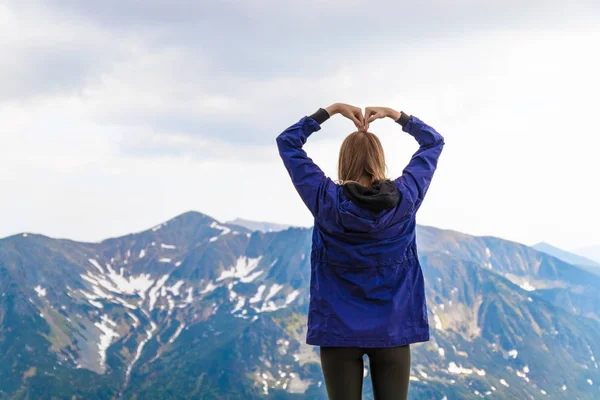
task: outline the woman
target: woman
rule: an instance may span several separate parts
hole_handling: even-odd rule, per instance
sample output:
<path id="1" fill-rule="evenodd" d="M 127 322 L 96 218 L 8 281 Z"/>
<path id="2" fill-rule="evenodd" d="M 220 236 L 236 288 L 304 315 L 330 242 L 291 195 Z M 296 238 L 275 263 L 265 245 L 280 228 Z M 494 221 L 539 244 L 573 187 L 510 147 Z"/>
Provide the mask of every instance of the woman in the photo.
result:
<path id="1" fill-rule="evenodd" d="M 278 136 L 277 141 L 280 155 L 296 189 L 314 217 L 314 227 L 312 237 L 310 298 L 306 344 L 319 346 L 322 366 L 329 400 L 352 400 L 361 398 L 363 377 L 363 353 L 369 358 L 375 400 L 407 399 L 410 368 L 410 344 L 430 340 L 423 277 L 417 254 L 415 235 L 415 217 L 429 186 L 444 144 L 444 137 L 416 117 L 384 107 L 367 107 L 364 116 L 361 109 L 345 104 L 337 103 L 300 120 Z M 344 140 L 340 150 L 338 167 L 339 183 L 334 183 L 306 154 L 302 147 L 312 133 L 319 130 L 322 124 L 334 114 L 340 114 L 352 120 L 358 129 Z M 416 139 L 420 146 L 398 179 L 386 180 L 384 152 L 379 139 L 368 131 L 369 124 L 377 119 L 390 117 Z"/>

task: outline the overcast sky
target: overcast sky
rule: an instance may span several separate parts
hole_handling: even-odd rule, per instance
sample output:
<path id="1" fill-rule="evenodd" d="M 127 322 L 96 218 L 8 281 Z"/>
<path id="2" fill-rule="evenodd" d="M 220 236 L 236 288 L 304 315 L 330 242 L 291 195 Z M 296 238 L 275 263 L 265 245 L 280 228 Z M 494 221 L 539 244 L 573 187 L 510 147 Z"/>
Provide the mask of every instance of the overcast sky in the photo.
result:
<path id="1" fill-rule="evenodd" d="M 0 5 L 0 238 L 25 231 L 90 242 L 143 230 L 192 209 L 225 221 L 236 217 L 309 226 L 312 219 L 294 189 L 278 155 L 274 137 L 303 116 L 337 101 L 359 106 L 384 105 L 416 115 L 444 134 L 447 143 L 427 198 L 417 217 L 419 223 L 481 235 L 493 235 L 529 244 L 544 240 L 567 249 L 600 243 L 599 180 L 600 131 L 598 127 L 600 82 L 600 3 L 596 0 L 571 2 L 539 0 L 372 1 L 364 0 L 294 1 L 259 0 L 231 1 L 151 0 L 4 0 Z M 352 123 L 336 115 L 308 140 L 307 151 L 326 173 L 335 179 L 337 152 L 344 137 L 354 129 Z M 390 178 L 399 175 L 418 145 L 389 119 L 370 125 L 384 143 Z"/>

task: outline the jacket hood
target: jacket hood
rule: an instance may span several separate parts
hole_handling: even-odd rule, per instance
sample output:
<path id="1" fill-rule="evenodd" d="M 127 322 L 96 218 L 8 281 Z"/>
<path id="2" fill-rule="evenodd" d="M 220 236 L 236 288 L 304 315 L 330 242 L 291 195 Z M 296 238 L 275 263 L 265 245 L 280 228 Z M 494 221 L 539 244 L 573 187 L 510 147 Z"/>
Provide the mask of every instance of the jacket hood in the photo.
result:
<path id="1" fill-rule="evenodd" d="M 344 194 L 345 194 L 347 198 L 361 208 L 365 208 L 374 212 L 391 209 L 398 204 L 400 198 L 399 191 L 392 181 L 387 180 L 373 184 L 371 187 L 366 187 L 356 183 L 348 183 L 343 185 Z"/>
<path id="2" fill-rule="evenodd" d="M 370 187 L 366 187 L 356 183 L 349 183 L 343 184 L 341 189 L 342 195 L 338 211 L 339 221 L 344 228 L 347 235 L 351 232 L 359 235 L 364 234 L 371 234 L 385 229 L 395 214 L 398 205 L 401 201 L 401 196 L 399 191 L 394 182 L 387 180 L 376 184 Z"/>

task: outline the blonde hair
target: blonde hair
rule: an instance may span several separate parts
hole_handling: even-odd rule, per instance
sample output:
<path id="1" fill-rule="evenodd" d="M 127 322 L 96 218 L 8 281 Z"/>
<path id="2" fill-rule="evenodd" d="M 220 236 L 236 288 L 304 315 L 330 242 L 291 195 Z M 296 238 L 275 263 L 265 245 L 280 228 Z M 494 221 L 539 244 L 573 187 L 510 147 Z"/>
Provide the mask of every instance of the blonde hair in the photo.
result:
<path id="1" fill-rule="evenodd" d="M 338 167 L 338 183 L 343 184 L 349 182 L 359 183 L 364 186 L 371 186 L 375 183 L 386 179 L 386 166 L 383 148 L 379 139 L 375 134 L 364 131 L 358 131 L 352 133 L 346 137 L 342 144 L 339 152 Z"/>

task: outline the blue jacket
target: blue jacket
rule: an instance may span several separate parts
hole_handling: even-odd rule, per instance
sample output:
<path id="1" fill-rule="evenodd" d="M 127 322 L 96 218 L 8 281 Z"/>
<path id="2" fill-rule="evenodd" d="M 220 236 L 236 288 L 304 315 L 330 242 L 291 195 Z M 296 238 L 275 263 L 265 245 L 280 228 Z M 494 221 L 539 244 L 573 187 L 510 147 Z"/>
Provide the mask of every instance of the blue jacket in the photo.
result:
<path id="1" fill-rule="evenodd" d="M 403 124 L 402 129 L 416 139 L 420 147 L 413 156 L 400 177 L 391 181 L 399 193 L 399 199 L 393 208 L 376 211 L 358 205 L 356 201 L 351 201 L 343 187 L 324 175 L 321 169 L 310 159 L 302 148 L 309 136 L 322 126 L 312 117 L 304 117 L 276 137 L 279 153 L 297 191 L 314 217 L 314 227 L 312 237 L 310 296 L 306 343 L 311 345 L 347 347 L 392 347 L 430 340 L 423 276 L 417 253 L 415 233 L 415 215 L 423 200 L 433 176 L 445 141 L 442 136 L 415 116 L 404 114 L 397 122 Z"/>

